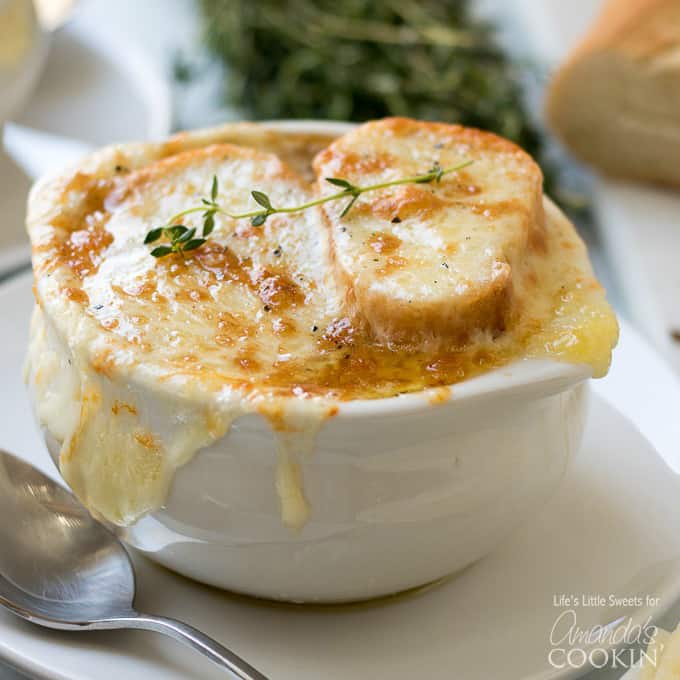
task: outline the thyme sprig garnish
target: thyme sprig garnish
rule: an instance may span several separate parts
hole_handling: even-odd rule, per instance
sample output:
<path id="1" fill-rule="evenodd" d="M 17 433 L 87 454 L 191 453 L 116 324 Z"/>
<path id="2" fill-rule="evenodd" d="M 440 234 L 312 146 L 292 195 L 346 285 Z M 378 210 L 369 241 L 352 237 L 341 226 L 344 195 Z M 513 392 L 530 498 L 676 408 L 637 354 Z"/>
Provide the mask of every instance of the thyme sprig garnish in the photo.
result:
<path id="1" fill-rule="evenodd" d="M 170 244 L 156 246 L 150 253 L 152 256 L 157 258 L 176 253 L 182 254 L 195 249 L 206 243 L 207 238 L 193 238 L 196 232 L 196 228 L 189 228 L 181 224 L 176 224 L 171 226 L 161 227 L 152 230 L 147 233 L 144 243 L 149 244 L 155 242 L 163 236 L 168 238 Z"/>
<path id="2" fill-rule="evenodd" d="M 285 213 L 297 213 L 325 203 L 345 198 L 349 199 L 339 217 L 344 218 L 360 196 L 366 193 L 398 185 L 413 184 L 439 183 L 445 175 L 458 171 L 470 165 L 474 161 L 468 160 L 445 169 L 436 161 L 428 172 L 418 175 L 362 186 L 356 185 L 343 178 L 328 177 L 324 180 L 342 190 L 293 206 L 275 207 L 266 193 L 258 190 L 251 190 L 251 197 L 261 208 L 238 213 L 231 213 L 220 206 L 218 202 L 219 187 L 217 177 L 213 176 L 210 194 L 210 198 L 201 197 L 201 205 L 186 209 L 172 216 L 165 225 L 150 230 L 146 235 L 144 244 L 152 244 L 165 237 L 169 243 L 157 246 L 149 253 L 154 257 L 158 258 L 175 253 L 182 255 L 203 245 L 214 229 L 215 214 L 222 214 L 233 219 L 249 219 L 253 227 L 261 227 L 271 215 Z M 190 228 L 180 223 L 184 216 L 202 211 L 203 224 L 200 237 L 196 237 L 196 228 Z"/>

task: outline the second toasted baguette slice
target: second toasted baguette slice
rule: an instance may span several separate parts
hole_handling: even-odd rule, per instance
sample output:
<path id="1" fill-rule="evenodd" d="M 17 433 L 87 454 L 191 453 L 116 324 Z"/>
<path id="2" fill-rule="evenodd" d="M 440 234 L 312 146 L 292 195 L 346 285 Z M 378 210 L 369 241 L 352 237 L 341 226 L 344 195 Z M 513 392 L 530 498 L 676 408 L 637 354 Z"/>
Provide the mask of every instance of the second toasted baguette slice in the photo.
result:
<path id="1" fill-rule="evenodd" d="M 465 343 L 479 331 L 494 333 L 503 329 L 513 304 L 513 283 L 529 247 L 541 245 L 544 225 L 541 171 L 531 158 L 517 146 L 490 133 L 459 126 L 397 118 L 363 124 L 331 145 L 314 160 L 321 193 L 337 190 L 324 181 L 327 177 L 343 178 L 360 187 L 426 173 L 436 161 L 444 169 L 472 159 L 472 166 L 444 176 L 439 183 L 399 185 L 362 194 L 346 216 L 341 215 L 346 201 L 326 202 L 324 208 L 333 239 L 336 270 L 358 315 L 366 321 L 377 339 L 387 344 L 414 345 L 418 347 Z"/>

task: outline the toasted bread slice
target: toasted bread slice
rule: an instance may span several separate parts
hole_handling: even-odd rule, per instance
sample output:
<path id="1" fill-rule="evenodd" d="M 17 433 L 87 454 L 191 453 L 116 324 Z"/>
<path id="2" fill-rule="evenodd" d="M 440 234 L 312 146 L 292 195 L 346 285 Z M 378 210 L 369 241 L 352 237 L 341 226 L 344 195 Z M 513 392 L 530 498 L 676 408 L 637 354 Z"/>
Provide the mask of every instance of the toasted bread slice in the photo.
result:
<path id="1" fill-rule="evenodd" d="M 347 288 L 358 315 L 365 318 L 377 339 L 386 343 L 423 346 L 464 343 L 480 331 L 496 332 L 503 329 L 513 304 L 513 281 L 530 247 L 541 247 L 544 225 L 541 170 L 518 146 L 489 133 L 459 126 L 397 118 L 368 123 L 340 138 L 317 156 L 314 162 L 321 193 L 338 191 L 324 180 L 333 176 L 363 186 L 426 173 L 436 161 L 443 169 L 470 160 L 474 163 L 463 170 L 446 175 L 437 183 L 400 185 L 363 194 L 345 216 L 341 216 L 346 201 L 329 202 L 323 206 L 333 238 L 337 275 Z"/>
<path id="2" fill-rule="evenodd" d="M 60 261 L 68 265 L 73 275 L 71 298 L 81 300 L 95 320 L 117 339 L 143 347 L 148 361 L 185 373 L 214 377 L 217 382 L 247 383 L 267 374 L 287 358 L 318 354 L 316 327 L 323 328 L 339 315 L 343 296 L 336 291 L 331 267 L 328 233 L 318 207 L 295 215 L 272 215 L 262 227 L 253 227 L 248 219 L 233 219 L 218 212 L 210 241 L 182 256 L 176 254 L 157 259 L 148 254 L 153 246 L 143 244 L 145 234 L 185 209 L 201 204 L 201 197 L 210 194 L 213 175 L 219 179 L 219 203 L 227 212 L 236 213 L 259 208 L 250 195 L 251 188 L 267 193 L 276 205 L 303 203 L 312 198 L 311 187 L 277 157 L 240 146 L 218 144 L 179 153 L 117 177 L 101 211 L 93 217 L 72 215 L 69 224 L 93 223 L 90 229 L 72 233 L 58 228 L 56 253 L 39 253 L 35 267 L 54 266 Z M 196 212 L 183 216 L 182 223 L 202 234 L 202 215 Z M 82 176 L 84 190 L 97 179 Z"/>

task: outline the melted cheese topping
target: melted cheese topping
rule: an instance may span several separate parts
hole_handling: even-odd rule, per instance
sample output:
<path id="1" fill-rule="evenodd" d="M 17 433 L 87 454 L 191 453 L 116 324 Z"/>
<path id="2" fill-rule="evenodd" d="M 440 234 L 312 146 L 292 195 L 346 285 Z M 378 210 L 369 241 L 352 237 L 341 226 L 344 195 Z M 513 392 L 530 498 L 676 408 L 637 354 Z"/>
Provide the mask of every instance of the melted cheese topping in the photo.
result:
<path id="1" fill-rule="evenodd" d="M 248 192 L 254 187 L 267 192 L 275 206 L 306 202 L 318 191 L 311 177 L 311 158 L 330 138 L 267 131 L 242 125 L 177 137 L 166 144 L 112 147 L 92 156 L 75 171 L 39 184 L 31 196 L 29 218 L 38 305 L 29 347 L 29 376 L 41 421 L 62 444 L 60 467 L 77 496 L 96 514 L 116 524 L 127 525 L 162 504 L 175 470 L 202 448 L 224 436 L 234 418 L 247 413 L 261 413 L 279 434 L 279 462 L 276 483 L 285 525 L 299 529 L 311 513 L 304 495 L 300 459 L 312 451 L 315 432 L 341 401 L 381 397 L 447 386 L 519 358 L 547 356 L 592 366 L 594 376 L 606 373 L 618 328 L 574 228 L 550 202 L 535 204 L 536 175 L 532 162 L 509 143 L 485 134 L 477 174 L 451 174 L 422 193 L 409 187 L 365 200 L 346 225 L 330 210 L 271 216 L 262 229 L 219 215 L 209 243 L 190 253 L 154 260 L 143 242 L 145 233 L 208 193 L 213 174 L 219 177 L 221 205 L 233 212 L 254 208 Z M 433 274 L 426 253 L 458 244 L 461 253 L 448 253 L 456 272 L 442 279 L 443 293 L 431 283 L 425 292 L 435 310 L 451 299 L 470 310 L 467 333 L 448 334 L 446 342 L 418 342 L 418 333 L 385 342 L 356 298 L 363 281 L 382 281 L 397 297 L 413 260 L 417 278 Z M 485 293 L 500 261 L 513 270 L 501 323 L 472 323 L 493 306 L 470 303 L 470 290 Z M 432 206 L 462 202 L 469 217 L 441 238 L 441 214 L 427 225 Z M 479 137 L 453 126 L 426 126 L 427 144 L 448 146 Z M 409 156 L 387 161 L 379 147 L 373 160 L 360 159 L 351 178 L 360 180 L 361 163 L 371 162 L 403 177 L 415 168 Z M 323 154 L 317 164 L 339 162 L 345 172 L 348 152 Z M 344 227 L 358 243 L 345 249 L 336 238 Z M 347 263 L 371 259 L 368 278 Z M 418 226 L 428 235 L 427 248 L 418 242 Z M 200 216 L 188 215 L 185 224 L 200 226 Z M 395 207 L 406 225 L 392 224 Z M 474 234 L 474 245 L 464 245 L 466 233 Z M 512 211 L 497 208 L 510 200 Z M 465 187 L 485 187 L 476 194 Z M 399 318 L 398 303 L 391 310 Z"/>

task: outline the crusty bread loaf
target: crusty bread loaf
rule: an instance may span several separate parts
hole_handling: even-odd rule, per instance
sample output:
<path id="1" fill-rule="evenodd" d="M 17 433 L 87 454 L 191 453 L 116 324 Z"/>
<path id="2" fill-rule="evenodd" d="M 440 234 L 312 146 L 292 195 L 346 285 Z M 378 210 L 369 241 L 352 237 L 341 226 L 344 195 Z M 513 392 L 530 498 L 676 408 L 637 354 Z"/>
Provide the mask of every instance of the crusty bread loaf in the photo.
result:
<path id="1" fill-rule="evenodd" d="M 557 73 L 549 89 L 547 100 L 547 117 L 552 128 L 576 156 L 612 175 L 680 186 L 680 0 L 607 0 L 592 28 Z"/>

